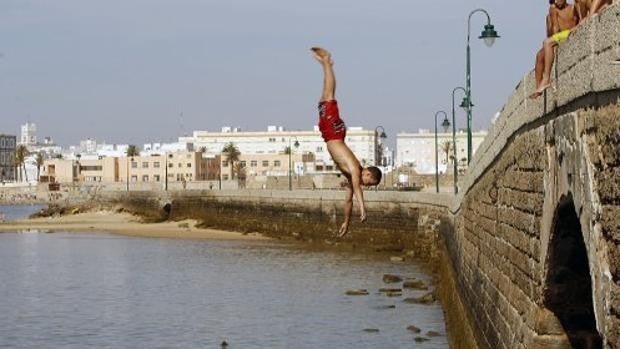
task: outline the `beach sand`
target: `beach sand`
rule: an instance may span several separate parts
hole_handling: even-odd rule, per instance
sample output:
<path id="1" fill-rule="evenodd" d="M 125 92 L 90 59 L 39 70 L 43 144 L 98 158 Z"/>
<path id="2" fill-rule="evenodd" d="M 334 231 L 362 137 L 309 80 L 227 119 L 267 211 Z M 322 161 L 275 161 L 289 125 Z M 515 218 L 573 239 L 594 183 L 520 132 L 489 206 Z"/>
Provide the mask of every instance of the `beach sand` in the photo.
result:
<path id="1" fill-rule="evenodd" d="M 127 213 L 116 213 L 108 211 L 99 211 L 74 214 L 57 217 L 51 217 L 28 219 L 0 223 L 0 232 L 10 232 L 32 230 L 64 231 L 71 232 L 104 232 L 132 236 L 164 238 L 203 239 L 232 240 L 266 240 L 267 238 L 257 233 L 253 234 L 244 234 L 235 232 L 212 229 L 196 228 L 196 220 L 186 220 L 173 222 L 151 223 L 143 223 L 136 217 Z"/>

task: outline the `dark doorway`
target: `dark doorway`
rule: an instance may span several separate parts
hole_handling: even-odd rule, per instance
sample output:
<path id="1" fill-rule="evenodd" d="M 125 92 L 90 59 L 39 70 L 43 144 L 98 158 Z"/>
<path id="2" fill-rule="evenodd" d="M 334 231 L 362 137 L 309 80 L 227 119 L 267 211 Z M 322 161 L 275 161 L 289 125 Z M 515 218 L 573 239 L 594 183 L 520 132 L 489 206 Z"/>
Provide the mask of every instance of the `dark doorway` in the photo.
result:
<path id="1" fill-rule="evenodd" d="M 580 224 L 572 198 L 567 198 L 559 206 L 555 214 L 547 261 L 548 273 L 545 291 L 545 306 L 554 313 L 561 323 L 569 338 L 573 348 L 595 349 L 602 348 L 602 340 L 597 330 L 593 308 L 591 279 L 587 253 Z"/>

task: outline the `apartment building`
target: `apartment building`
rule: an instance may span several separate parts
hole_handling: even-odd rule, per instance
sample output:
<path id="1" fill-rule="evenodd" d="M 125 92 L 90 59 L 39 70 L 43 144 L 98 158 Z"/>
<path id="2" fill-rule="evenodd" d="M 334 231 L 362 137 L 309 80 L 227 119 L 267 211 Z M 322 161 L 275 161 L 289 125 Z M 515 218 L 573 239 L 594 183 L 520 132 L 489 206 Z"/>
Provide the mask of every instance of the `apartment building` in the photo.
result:
<path id="1" fill-rule="evenodd" d="M 235 178 L 242 178 L 262 176 L 288 176 L 289 170 L 289 155 L 282 152 L 279 154 L 241 154 L 233 166 L 224 155 L 221 159 L 222 180 L 233 179 L 233 171 L 235 174 Z M 292 152 L 290 156 L 290 163 L 291 173 L 297 175 L 302 175 L 314 172 L 315 164 L 315 158 L 314 154 L 308 153 L 304 154 Z"/>
<path id="2" fill-rule="evenodd" d="M 420 174 L 435 174 L 435 133 L 425 129 L 421 129 L 418 133 L 397 133 L 396 158 L 396 167 L 412 167 Z M 451 170 L 453 153 L 452 142 L 452 132 L 443 132 L 437 134 L 438 143 L 437 152 L 439 172 L 444 173 L 449 170 Z M 456 133 L 456 145 L 458 166 L 462 168 L 467 167 L 467 134 L 465 130 L 461 130 Z M 472 133 L 472 153 L 474 153 L 486 136 L 487 131 L 478 131 Z M 446 143 L 450 143 L 448 155 L 446 153 Z"/>
<path id="3" fill-rule="evenodd" d="M 145 156 L 127 157 L 101 157 L 97 159 L 74 159 L 70 160 L 60 159 L 54 159 L 46 160 L 42 169 L 42 175 L 45 181 L 64 183 L 82 182 L 86 183 L 141 182 L 164 182 L 167 175 L 168 182 L 187 182 L 199 180 L 206 180 L 209 176 L 209 170 L 216 173 L 211 173 L 211 178 L 216 178 L 218 169 L 214 170 L 213 165 L 217 160 L 219 164 L 219 158 L 203 158 L 203 154 L 199 152 L 180 152 L 178 153 L 158 154 Z"/>
<path id="4" fill-rule="evenodd" d="M 204 149 L 207 154 L 218 155 L 227 144 L 232 143 L 238 148 L 241 154 L 268 154 L 275 155 L 283 153 L 287 147 L 291 147 L 295 153 L 307 154 L 312 153 L 317 160 L 333 166 L 333 161 L 327 150 L 325 143 L 317 126 L 313 130 L 303 131 L 289 131 L 280 126 L 269 126 L 266 131 L 242 131 L 237 128 L 223 127 L 220 132 L 200 131 L 194 131 L 191 137 L 179 137 L 179 143 L 192 144 L 195 150 Z M 360 127 L 348 127 L 346 140 L 347 144 L 360 161 L 366 165 L 374 165 L 376 160 L 377 136 L 375 130 L 366 130 Z M 297 148 L 293 145 L 297 143 Z"/>
<path id="5" fill-rule="evenodd" d="M 15 156 L 17 137 L 13 135 L 6 135 L 0 134 L 0 181 L 2 182 L 15 180 Z"/>

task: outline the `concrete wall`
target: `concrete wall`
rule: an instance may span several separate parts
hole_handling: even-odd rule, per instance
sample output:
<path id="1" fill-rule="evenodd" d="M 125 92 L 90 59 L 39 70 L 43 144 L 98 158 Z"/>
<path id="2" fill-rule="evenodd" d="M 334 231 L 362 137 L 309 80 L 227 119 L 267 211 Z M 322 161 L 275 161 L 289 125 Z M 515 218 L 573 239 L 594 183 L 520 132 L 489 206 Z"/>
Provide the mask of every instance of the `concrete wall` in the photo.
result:
<path id="1" fill-rule="evenodd" d="M 526 76 L 518 85 L 475 155 L 469 172 L 460 184 L 460 192 L 451 210 L 455 216 L 445 221 L 442 230 L 457 278 L 460 299 L 465 305 L 473 322 L 479 348 L 559 348 L 586 347 L 588 341 L 592 347 L 620 348 L 620 188 L 620 67 L 609 63 L 618 57 L 620 45 L 620 5 L 616 4 L 580 27 L 558 50 L 555 84 L 543 97 L 533 100 L 527 98 L 534 90 L 533 73 Z M 583 246 L 584 262 L 577 266 L 569 257 L 578 255 L 579 246 Z M 573 301 L 559 306 L 561 297 Z M 576 217 L 572 226 L 566 227 L 572 216 Z"/>

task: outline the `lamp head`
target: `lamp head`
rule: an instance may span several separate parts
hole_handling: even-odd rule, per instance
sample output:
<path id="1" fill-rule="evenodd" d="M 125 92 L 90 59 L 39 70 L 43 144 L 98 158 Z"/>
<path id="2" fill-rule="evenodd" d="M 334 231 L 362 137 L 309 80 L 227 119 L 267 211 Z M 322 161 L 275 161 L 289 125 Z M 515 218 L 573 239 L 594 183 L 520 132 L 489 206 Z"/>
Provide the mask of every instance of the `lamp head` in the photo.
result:
<path id="1" fill-rule="evenodd" d="M 379 137 L 382 139 L 386 139 L 387 137 L 386 133 L 384 131 L 382 132 L 381 133 Z"/>
<path id="2" fill-rule="evenodd" d="M 484 26 L 484 29 L 479 37 L 479 39 L 483 39 L 486 45 L 489 47 L 493 46 L 494 43 L 496 39 L 500 37 L 492 24 L 488 24 Z"/>
<path id="3" fill-rule="evenodd" d="M 442 123 L 442 126 L 444 130 L 446 133 L 451 125 L 450 121 L 448 120 L 447 115 L 446 115 Z"/>
<path id="4" fill-rule="evenodd" d="M 460 107 L 467 111 L 468 111 L 474 106 L 471 102 L 467 96 L 465 96 L 462 101 L 460 105 Z"/>
<path id="5" fill-rule="evenodd" d="M 300 145 L 300 143 L 296 140 L 294 144 L 295 148 L 298 148 Z"/>

